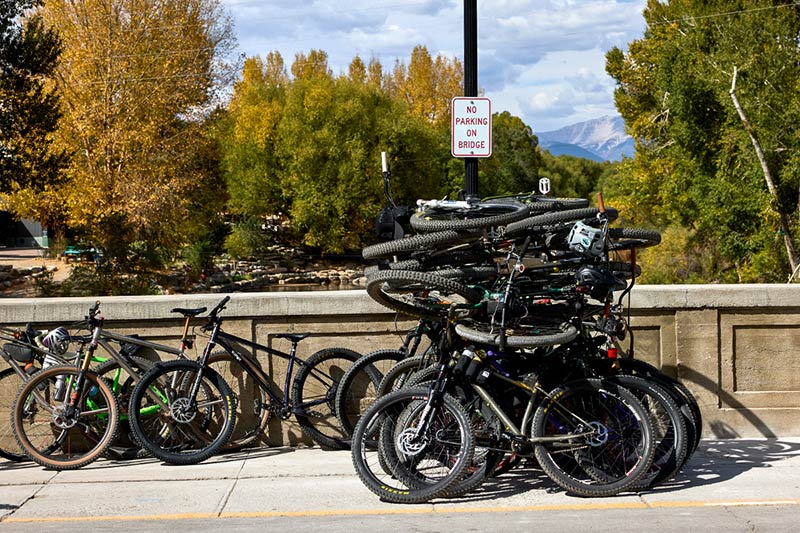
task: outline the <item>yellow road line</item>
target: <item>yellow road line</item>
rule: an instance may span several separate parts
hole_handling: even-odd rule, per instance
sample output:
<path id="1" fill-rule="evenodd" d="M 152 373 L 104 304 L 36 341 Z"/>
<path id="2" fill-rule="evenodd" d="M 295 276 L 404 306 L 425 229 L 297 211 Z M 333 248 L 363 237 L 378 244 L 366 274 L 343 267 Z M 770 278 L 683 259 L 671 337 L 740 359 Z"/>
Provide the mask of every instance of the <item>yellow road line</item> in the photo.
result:
<path id="1" fill-rule="evenodd" d="M 8 517 L 0 523 L 48 523 L 122 521 L 167 521 L 172 520 L 258 518 L 293 517 L 338 516 L 395 515 L 445 514 L 452 513 L 505 513 L 522 512 L 602 510 L 718 507 L 767 506 L 793 506 L 800 505 L 800 499 L 788 499 L 784 500 L 745 500 L 652 502 L 600 503 L 545 505 L 502 507 L 465 507 L 461 508 L 430 505 L 426 507 L 379 509 L 284 511 L 228 513 L 196 513 L 126 516 L 52 517 Z"/>

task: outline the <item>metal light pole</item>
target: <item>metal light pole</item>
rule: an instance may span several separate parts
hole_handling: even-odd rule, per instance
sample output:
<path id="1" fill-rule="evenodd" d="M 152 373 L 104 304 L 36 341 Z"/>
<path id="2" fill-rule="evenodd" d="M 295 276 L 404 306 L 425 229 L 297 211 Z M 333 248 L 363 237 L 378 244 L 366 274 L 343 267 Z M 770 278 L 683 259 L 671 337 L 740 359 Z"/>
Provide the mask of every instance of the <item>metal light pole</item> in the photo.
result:
<path id="1" fill-rule="evenodd" d="M 464 97 L 478 97 L 477 57 L 477 0 L 464 0 Z M 478 198 L 478 158 L 468 157 L 464 159 L 465 165 L 465 189 L 467 198 Z"/>

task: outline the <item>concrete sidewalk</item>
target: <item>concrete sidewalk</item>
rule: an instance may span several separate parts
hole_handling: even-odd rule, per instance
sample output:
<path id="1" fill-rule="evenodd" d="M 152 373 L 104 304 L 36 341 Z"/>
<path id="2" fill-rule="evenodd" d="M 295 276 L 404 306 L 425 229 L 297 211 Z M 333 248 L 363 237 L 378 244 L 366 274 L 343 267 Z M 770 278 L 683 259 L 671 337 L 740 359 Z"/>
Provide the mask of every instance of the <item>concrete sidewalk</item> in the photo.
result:
<path id="1" fill-rule="evenodd" d="M 221 456 L 195 466 L 169 466 L 152 459 L 128 461 L 101 460 L 78 471 L 52 472 L 29 463 L 0 462 L 0 528 L 14 524 L 35 528 L 37 524 L 58 522 L 153 521 L 256 517 L 413 514 L 434 512 L 482 513 L 545 510 L 582 510 L 735 505 L 770 505 L 795 506 L 800 513 L 800 438 L 789 439 L 704 441 L 678 478 L 649 492 L 599 499 L 578 498 L 566 495 L 538 470 L 523 467 L 488 482 L 476 492 L 456 500 L 438 500 L 424 505 L 406 506 L 380 502 L 357 478 L 348 451 L 328 452 L 313 448 L 267 448 Z"/>

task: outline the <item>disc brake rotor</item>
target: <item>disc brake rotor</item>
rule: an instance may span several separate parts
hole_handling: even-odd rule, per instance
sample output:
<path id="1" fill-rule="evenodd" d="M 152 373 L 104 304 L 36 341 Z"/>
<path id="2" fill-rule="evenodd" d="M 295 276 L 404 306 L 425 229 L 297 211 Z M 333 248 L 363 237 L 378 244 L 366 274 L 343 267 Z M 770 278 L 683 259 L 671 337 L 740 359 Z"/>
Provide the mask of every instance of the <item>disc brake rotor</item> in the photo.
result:
<path id="1" fill-rule="evenodd" d="M 597 421 L 593 421 L 588 424 L 596 431 L 592 435 L 587 438 L 587 443 L 591 446 L 595 447 L 604 445 L 607 443 L 609 436 L 608 428 L 604 425 Z"/>
<path id="2" fill-rule="evenodd" d="M 196 409 L 192 408 L 190 400 L 185 397 L 175 399 L 170 406 L 170 412 L 173 419 L 180 423 L 190 423 L 196 417 L 197 411 Z"/>

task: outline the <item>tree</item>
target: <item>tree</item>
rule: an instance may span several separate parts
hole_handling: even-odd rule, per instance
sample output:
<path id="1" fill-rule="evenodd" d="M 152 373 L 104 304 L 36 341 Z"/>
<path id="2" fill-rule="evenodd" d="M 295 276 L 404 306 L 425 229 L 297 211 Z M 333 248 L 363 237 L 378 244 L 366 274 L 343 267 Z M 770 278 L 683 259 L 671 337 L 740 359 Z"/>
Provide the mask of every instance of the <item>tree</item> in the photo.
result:
<path id="1" fill-rule="evenodd" d="M 60 117 L 60 107 L 58 95 L 49 83 L 61 53 L 61 42 L 55 30 L 47 26 L 39 15 L 30 11 L 42 4 L 37 0 L 1 0 L 0 5 L 0 203 L 19 216 L 35 218 L 47 225 L 57 224 L 63 214 L 58 202 L 53 200 L 53 188 L 59 184 L 63 156 L 51 149 L 52 135 Z"/>
<path id="2" fill-rule="evenodd" d="M 64 117 L 57 135 L 58 146 L 72 153 L 67 173 L 70 179 L 64 190 L 71 225 L 81 230 L 117 260 L 126 262 L 135 241 L 174 250 L 187 240 L 186 221 L 209 216 L 207 210 L 191 211 L 193 193 L 209 185 L 215 178 L 207 165 L 196 166 L 197 154 L 208 151 L 202 123 L 203 113 L 213 105 L 215 93 L 224 83 L 226 72 L 221 60 L 233 42 L 230 22 L 216 0 L 146 0 L 135 2 L 124 0 L 48 0 L 41 12 L 45 21 L 59 28 L 64 44 L 63 60 L 57 70 L 57 86 L 64 102 Z"/>
<path id="3" fill-rule="evenodd" d="M 748 1 L 735 2 L 686 0 L 666 2 L 650 0 L 643 14 L 649 26 L 643 38 L 629 44 L 627 53 L 615 48 L 607 54 L 606 71 L 619 82 L 614 97 L 628 129 L 637 142 L 636 157 L 620 165 L 617 204 L 633 216 L 663 227 L 677 225 L 691 230 L 690 245 L 713 249 L 719 256 L 721 272 L 708 273 L 709 279 L 744 282 L 786 280 L 790 271 L 778 227 L 782 216 L 796 227 L 800 182 L 798 150 L 800 142 L 795 126 L 800 118 L 800 65 L 797 61 L 796 37 L 800 31 L 800 6 L 795 4 L 764 6 L 762 2 Z M 761 163 L 730 99 L 731 82 L 736 65 L 739 71 L 736 92 L 748 119 L 758 137 L 776 186 L 777 200 L 772 199 L 765 184 Z"/>
<path id="4" fill-rule="evenodd" d="M 436 154 L 436 135 L 427 123 L 406 113 L 404 106 L 366 84 L 353 81 L 346 77 L 332 78 L 320 62 L 315 69 L 291 69 L 297 74 L 288 92 L 283 117 L 278 130 L 278 150 L 283 177 L 284 195 L 289 198 L 289 213 L 305 244 L 333 253 L 360 248 L 371 233 L 374 218 L 384 202 L 380 180 L 380 151 L 388 151 L 392 159 L 393 189 L 399 202 L 436 195 L 439 182 Z"/>
<path id="5" fill-rule="evenodd" d="M 495 195 L 510 194 L 534 190 L 537 186 L 542 157 L 538 149 L 538 139 L 533 133 L 531 127 L 523 123 L 521 119 L 506 112 L 495 113 L 492 118 L 492 157 L 479 160 L 481 196 L 487 197 Z"/>
<path id="6" fill-rule="evenodd" d="M 389 94 L 407 104 L 413 115 L 424 119 L 437 127 L 446 127 L 449 123 L 451 99 L 463 93 L 463 69 L 458 59 L 449 59 L 438 55 L 434 60 L 424 45 L 417 45 L 412 52 L 408 67 L 398 60 L 387 84 Z"/>
<path id="7" fill-rule="evenodd" d="M 227 115 L 223 121 L 217 138 L 222 150 L 222 168 L 229 196 L 228 208 L 233 214 L 248 217 L 259 217 L 277 213 L 286 209 L 283 197 L 280 162 L 276 150 L 278 127 L 282 119 L 286 96 L 290 81 L 281 55 L 277 52 L 270 52 L 264 61 L 257 57 L 247 58 L 244 64 L 241 80 L 235 84 Z"/>

